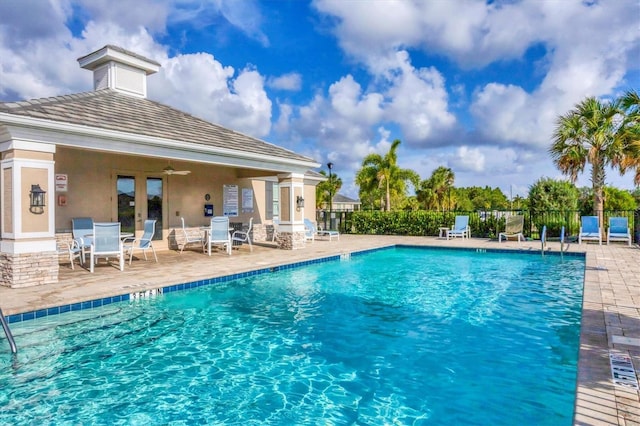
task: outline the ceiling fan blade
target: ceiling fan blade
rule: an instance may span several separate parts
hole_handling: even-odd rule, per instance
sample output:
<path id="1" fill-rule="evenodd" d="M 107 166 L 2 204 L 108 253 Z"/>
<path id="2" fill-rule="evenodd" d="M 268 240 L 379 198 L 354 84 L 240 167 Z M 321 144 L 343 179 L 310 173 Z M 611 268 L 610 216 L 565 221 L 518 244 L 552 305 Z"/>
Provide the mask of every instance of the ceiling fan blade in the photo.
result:
<path id="1" fill-rule="evenodd" d="M 169 175 L 186 175 L 192 172 L 188 170 L 176 170 L 171 166 L 169 165 L 163 169 L 163 173 Z"/>

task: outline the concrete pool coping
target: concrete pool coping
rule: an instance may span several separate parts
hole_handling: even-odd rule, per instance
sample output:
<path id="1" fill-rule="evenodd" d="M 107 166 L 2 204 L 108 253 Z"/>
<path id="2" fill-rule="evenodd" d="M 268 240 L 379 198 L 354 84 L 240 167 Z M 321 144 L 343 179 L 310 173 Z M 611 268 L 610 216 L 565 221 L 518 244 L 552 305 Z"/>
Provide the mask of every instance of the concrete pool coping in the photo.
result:
<path id="1" fill-rule="evenodd" d="M 494 240 L 482 239 L 464 239 L 446 240 L 434 237 L 419 237 L 352 235 L 341 235 L 340 240 L 318 240 L 303 249 L 291 251 L 278 250 L 272 244 L 256 244 L 252 253 L 246 246 L 236 250 L 231 257 L 219 252 L 210 257 L 193 250 L 181 254 L 171 251 L 158 252 L 159 262 L 136 260 L 122 272 L 110 266 L 100 265 L 93 274 L 78 266 L 73 271 L 66 265 L 61 265 L 59 282 L 53 285 L 16 289 L 0 287 L 0 305 L 6 317 L 26 312 L 45 311 L 50 308 L 176 285 L 182 283 L 227 276 L 366 250 L 397 245 L 409 245 L 462 248 L 521 250 L 539 254 L 541 247 L 540 241 L 498 243 Z M 640 393 L 636 390 L 614 385 L 612 381 L 609 357 L 610 352 L 620 353 L 631 357 L 635 366 L 640 369 L 640 249 L 619 243 L 599 246 L 596 242 L 582 245 L 570 244 L 564 248 L 570 253 L 585 253 L 586 261 L 575 416 L 574 425 L 621 425 L 640 424 Z M 552 241 L 547 247 L 553 252 L 559 252 L 560 246 Z"/>

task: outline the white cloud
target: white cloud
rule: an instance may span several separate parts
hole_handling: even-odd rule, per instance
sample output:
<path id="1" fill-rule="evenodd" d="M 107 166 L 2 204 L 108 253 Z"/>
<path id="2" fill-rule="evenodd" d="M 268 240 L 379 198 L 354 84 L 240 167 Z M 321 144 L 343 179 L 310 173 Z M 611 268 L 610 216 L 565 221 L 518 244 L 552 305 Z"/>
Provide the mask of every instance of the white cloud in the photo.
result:
<path id="1" fill-rule="evenodd" d="M 477 148 L 470 148 L 466 146 L 458 147 L 454 157 L 450 161 L 450 166 L 453 170 L 479 172 L 483 172 L 485 167 L 485 155 Z"/>
<path id="2" fill-rule="evenodd" d="M 436 139 L 440 133 L 450 130 L 456 123 L 455 116 L 448 111 L 448 97 L 443 76 L 434 67 L 416 69 L 410 64 L 407 52 L 401 51 L 396 54 L 399 72 L 394 72 L 391 82 L 391 86 L 386 94 L 389 99 L 389 106 L 386 113 L 387 119 L 398 123 L 401 127 L 407 143 L 413 145 L 429 145 Z"/>
<path id="3" fill-rule="evenodd" d="M 300 91 L 302 84 L 302 76 L 298 73 L 292 72 L 276 77 L 272 77 L 267 80 L 268 87 L 279 90 L 292 91 Z"/>
<path id="4" fill-rule="evenodd" d="M 257 137 L 263 137 L 270 132 L 271 104 L 264 89 L 264 79 L 256 70 L 244 69 L 236 76 L 233 68 L 224 66 L 209 53 L 196 53 L 198 54 L 178 55 L 161 61 L 162 67 L 159 76 L 150 76 L 149 81 L 149 89 L 150 97 L 205 119 Z"/>

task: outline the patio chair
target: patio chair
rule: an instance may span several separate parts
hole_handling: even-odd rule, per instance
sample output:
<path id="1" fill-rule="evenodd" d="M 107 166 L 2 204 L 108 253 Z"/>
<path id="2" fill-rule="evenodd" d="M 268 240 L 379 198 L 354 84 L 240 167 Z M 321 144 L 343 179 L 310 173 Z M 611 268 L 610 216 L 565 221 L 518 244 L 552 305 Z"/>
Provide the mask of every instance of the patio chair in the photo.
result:
<path id="1" fill-rule="evenodd" d="M 101 223 L 95 222 L 93 228 L 93 240 L 90 249 L 90 272 L 94 273 L 94 266 L 99 258 L 105 258 L 108 262 L 109 258 L 118 257 L 120 271 L 124 271 L 124 257 L 123 244 L 120 235 L 121 224 L 117 222 Z"/>
<path id="2" fill-rule="evenodd" d="M 211 219 L 211 225 L 207 237 L 207 247 L 208 255 L 211 256 L 211 245 L 223 245 L 225 248 L 228 255 L 231 255 L 231 251 L 232 245 L 229 224 L 229 218 L 226 216 L 216 216 Z"/>
<path id="3" fill-rule="evenodd" d="M 305 234 L 305 241 L 311 240 L 309 241 L 313 242 L 314 241 L 317 230 L 316 226 L 310 220 L 305 218 L 304 220 Z"/>
<path id="4" fill-rule="evenodd" d="M 242 231 L 238 230 L 234 231 L 231 238 L 232 242 L 248 243 L 251 252 L 253 250 L 251 241 L 250 234 L 252 227 L 252 223 L 253 219 L 251 216 L 249 223 L 248 229 L 246 231 Z"/>
<path id="5" fill-rule="evenodd" d="M 94 223 L 92 218 L 88 217 L 79 217 L 77 218 L 72 218 L 72 235 L 78 246 L 81 250 L 82 262 L 84 263 L 86 259 L 85 253 L 91 249 L 92 240 L 93 229 Z"/>
<path id="6" fill-rule="evenodd" d="M 630 229 L 628 225 L 628 217 L 609 217 L 609 227 L 607 233 L 607 244 L 608 246 L 610 241 L 627 241 L 630 247 L 632 242 L 631 236 Z"/>
<path id="7" fill-rule="evenodd" d="M 509 217 L 506 219 L 505 230 L 504 232 L 499 233 L 499 244 L 504 236 L 505 241 L 506 240 L 513 237 L 517 237 L 519 244 L 522 238 L 523 242 L 525 239 L 523 234 L 524 220 L 524 215 L 515 215 Z"/>
<path id="8" fill-rule="evenodd" d="M 74 268 L 74 259 L 78 258 L 81 265 L 83 265 L 82 248 L 80 247 L 79 242 L 73 239 L 69 241 L 57 240 L 56 242 L 57 254 L 64 257 L 69 259 L 72 271 Z"/>
<path id="9" fill-rule="evenodd" d="M 272 241 L 273 243 L 276 239 L 278 233 L 279 223 L 279 218 L 275 217 L 274 217 L 272 221 L 273 223 L 273 228 Z"/>
<path id="10" fill-rule="evenodd" d="M 133 254 L 136 249 L 142 250 L 146 262 L 147 258 L 146 251 L 150 248 L 155 258 L 156 263 L 158 263 L 157 255 L 153 246 L 152 241 L 155 231 L 156 220 L 145 220 L 144 225 L 144 230 L 143 235 L 139 238 L 128 237 L 123 240 L 123 245 L 124 253 L 129 255 L 129 265 L 131 265 Z"/>
<path id="11" fill-rule="evenodd" d="M 599 221 L 597 216 L 581 216 L 581 224 L 579 232 L 578 239 L 579 244 L 581 244 L 583 240 L 587 241 L 588 240 L 597 241 L 601 246 L 602 240 L 602 231 L 599 225 Z"/>
<path id="12" fill-rule="evenodd" d="M 469 215 L 465 215 L 461 216 L 455 216 L 455 222 L 452 228 L 446 231 L 446 237 L 448 241 L 450 237 L 455 237 L 470 238 L 470 229 L 468 224 L 469 220 Z"/>
<path id="13" fill-rule="evenodd" d="M 339 231 L 335 230 L 325 230 L 319 229 L 316 234 L 317 236 L 322 237 L 328 237 L 329 241 L 332 241 L 333 238 L 340 239 L 340 236 Z"/>
<path id="14" fill-rule="evenodd" d="M 198 232 L 197 234 L 192 230 L 189 231 L 186 229 L 184 217 L 181 217 L 182 230 L 183 238 L 183 242 L 178 244 L 180 247 L 180 255 L 183 251 L 187 245 L 197 243 L 202 248 L 204 253 L 205 248 L 204 248 L 206 240 L 202 232 Z"/>

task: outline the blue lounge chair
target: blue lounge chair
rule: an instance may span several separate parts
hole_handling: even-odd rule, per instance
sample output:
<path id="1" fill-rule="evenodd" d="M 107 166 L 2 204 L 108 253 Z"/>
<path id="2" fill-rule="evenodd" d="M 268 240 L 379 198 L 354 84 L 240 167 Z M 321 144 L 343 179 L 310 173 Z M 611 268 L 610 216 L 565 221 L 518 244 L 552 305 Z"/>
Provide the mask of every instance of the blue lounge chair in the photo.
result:
<path id="1" fill-rule="evenodd" d="M 450 229 L 446 231 L 446 237 L 448 241 L 450 237 L 455 237 L 470 238 L 470 228 L 468 224 L 469 220 L 469 216 L 466 215 L 462 216 L 456 216 L 454 226 Z"/>
<path id="2" fill-rule="evenodd" d="M 602 235 L 601 228 L 599 225 L 599 221 L 597 216 L 581 216 L 581 225 L 578 237 L 579 244 L 581 244 L 583 240 L 588 241 L 588 240 L 597 241 L 601 246 L 602 240 Z"/>
<path id="3" fill-rule="evenodd" d="M 631 246 L 631 235 L 627 217 L 609 217 L 609 226 L 607 234 L 607 246 L 610 241 L 627 241 L 629 246 Z"/>

